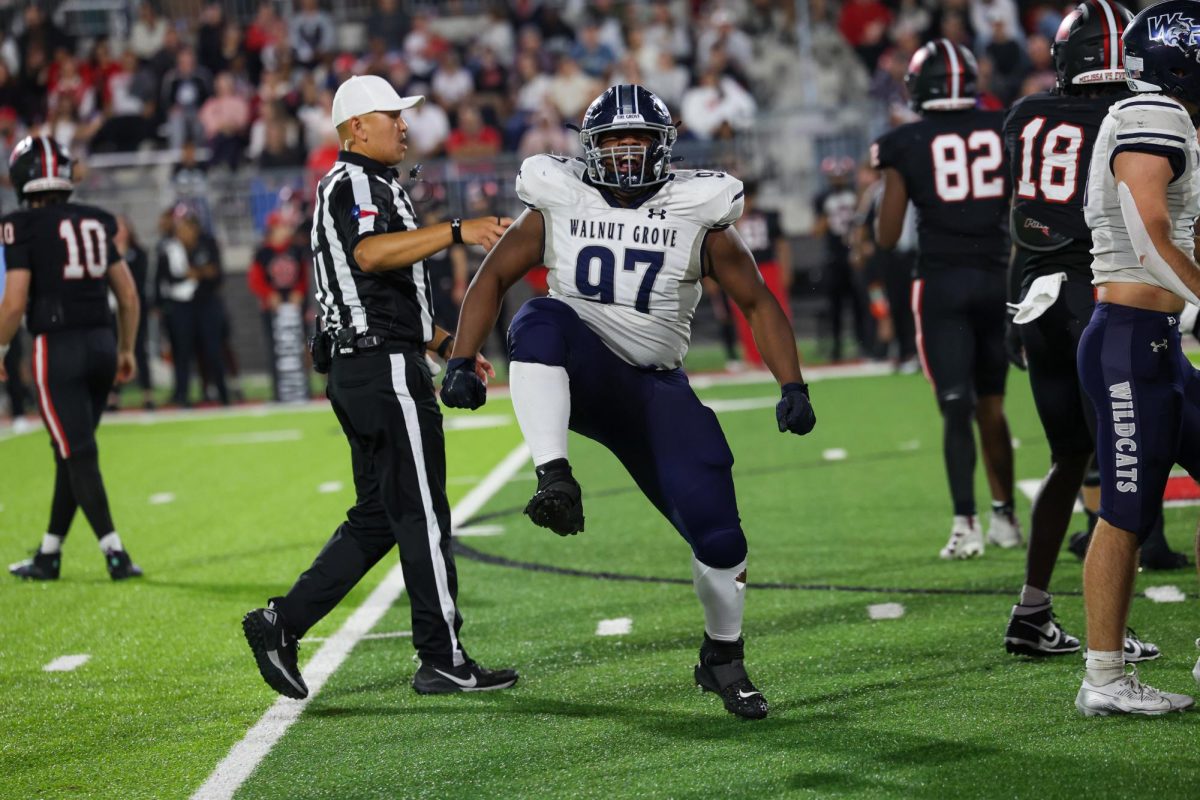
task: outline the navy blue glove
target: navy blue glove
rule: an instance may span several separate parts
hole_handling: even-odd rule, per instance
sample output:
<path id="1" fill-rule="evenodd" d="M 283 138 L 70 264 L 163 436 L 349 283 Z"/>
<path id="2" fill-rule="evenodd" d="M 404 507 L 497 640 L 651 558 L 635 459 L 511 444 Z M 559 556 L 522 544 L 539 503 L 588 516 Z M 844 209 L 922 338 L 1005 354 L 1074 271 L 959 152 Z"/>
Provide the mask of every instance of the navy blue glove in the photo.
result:
<path id="1" fill-rule="evenodd" d="M 790 431 L 798 435 L 804 435 L 811 431 L 816 423 L 816 418 L 809 399 L 809 393 L 807 384 L 797 383 L 789 383 L 782 386 L 782 398 L 777 405 L 776 410 L 777 421 L 780 432 Z"/>
<path id="2" fill-rule="evenodd" d="M 456 408 L 477 409 L 486 403 L 486 385 L 475 373 L 475 358 L 458 357 L 451 359 L 447 364 L 441 390 L 441 402 L 448 407 Z"/>

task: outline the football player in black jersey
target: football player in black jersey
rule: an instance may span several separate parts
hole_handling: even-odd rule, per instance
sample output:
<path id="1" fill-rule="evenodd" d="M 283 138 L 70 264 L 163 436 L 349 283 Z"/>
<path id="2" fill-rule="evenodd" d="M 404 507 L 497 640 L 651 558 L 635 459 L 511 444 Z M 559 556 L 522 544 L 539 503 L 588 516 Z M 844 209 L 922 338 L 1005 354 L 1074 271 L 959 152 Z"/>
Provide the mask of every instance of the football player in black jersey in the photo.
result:
<path id="1" fill-rule="evenodd" d="M 911 104 L 923 117 L 886 133 L 872 147 L 872 165 L 883 172 L 884 188 L 876 221 L 877 244 L 886 251 L 897 245 L 910 199 L 918 212 L 918 264 L 912 294 L 918 352 L 926 377 L 931 381 L 944 422 L 943 452 L 954 507 L 951 537 L 939 554 L 944 559 L 968 558 L 984 553 L 984 539 L 977 522 L 974 492 L 975 452 L 973 422 L 977 422 L 993 501 L 987 541 L 1002 547 L 1020 546 L 1022 537 L 1013 510 L 1012 445 L 1003 405 L 1007 365 L 1004 344 L 1009 191 L 1001 132 L 1003 114 L 976 109 L 977 68 L 969 50 L 944 38 L 927 43 L 913 55 L 906 78 Z"/>
<path id="2" fill-rule="evenodd" d="M 0 304 L 0 352 L 8 347 L 23 317 L 34 340 L 33 368 L 40 411 L 53 442 L 56 472 L 49 526 L 34 557 L 10 566 L 11 574 L 25 579 L 52 580 L 59 578 L 62 544 L 77 509 L 81 507 L 98 540 L 112 580 L 142 576 L 115 531 L 100 470 L 95 433 L 113 381 L 127 382 L 136 372 L 133 348 L 140 314 L 136 287 L 113 239 L 118 226 L 112 214 L 97 208 L 68 201 L 73 188 L 70 155 L 48 135 L 24 138 L 14 149 L 8 165 L 14 189 L 23 207 L 0 220 L 7 270 L 4 298 Z M 114 334 L 107 296 L 110 288 L 118 299 L 118 334 Z"/>
<path id="3" fill-rule="evenodd" d="M 1008 653 L 1043 656 L 1078 652 L 1080 640 L 1064 631 L 1053 615 L 1048 587 L 1085 473 L 1094 451 L 1094 410 L 1081 393 L 1076 362 L 1079 338 L 1093 312 L 1091 234 L 1083 215 L 1084 185 L 1098 131 L 1112 103 L 1128 95 L 1121 37 L 1132 15 L 1113 0 L 1085 0 L 1063 19 L 1053 46 L 1057 89 L 1026 97 L 1013 106 L 1005 122 L 1004 132 L 1013 185 L 1011 228 L 1014 247 L 1009 290 L 1011 299 L 1020 300 L 1009 328 L 1009 351 L 1015 365 L 1027 366 L 1035 404 L 1051 449 L 1051 467 L 1033 503 L 1025 582 L 1004 636 Z M 1130 634 L 1124 642 L 1127 663 L 1158 658 L 1158 648 Z"/>

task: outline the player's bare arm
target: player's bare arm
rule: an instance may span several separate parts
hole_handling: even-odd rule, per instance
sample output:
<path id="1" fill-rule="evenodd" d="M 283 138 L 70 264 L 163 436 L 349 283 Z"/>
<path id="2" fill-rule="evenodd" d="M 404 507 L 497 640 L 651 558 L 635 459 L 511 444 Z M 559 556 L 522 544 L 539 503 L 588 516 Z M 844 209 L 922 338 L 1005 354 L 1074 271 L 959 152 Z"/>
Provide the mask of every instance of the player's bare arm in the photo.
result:
<path id="1" fill-rule="evenodd" d="M 131 272 L 125 261 L 121 260 L 109 266 L 107 275 L 108 281 L 117 301 L 118 338 L 117 347 L 118 361 L 116 379 L 116 383 L 126 383 L 136 375 L 136 362 L 133 351 L 140 314 L 140 308 L 135 282 Z"/>
<path id="2" fill-rule="evenodd" d="M 710 231 L 704 240 L 705 271 L 712 276 L 744 313 L 753 333 L 755 341 L 767 366 L 781 385 L 803 382 L 793 330 L 780 305 L 763 282 L 751 253 L 735 229 L 729 228 Z"/>
<path id="3" fill-rule="evenodd" d="M 377 272 L 406 268 L 457 243 L 451 222 L 447 222 L 414 230 L 379 234 L 368 236 L 359 241 L 354 250 L 354 258 L 359 267 L 366 272 Z M 511 217 L 489 216 L 461 221 L 461 239 L 464 244 L 481 246 L 486 250 L 491 250 L 512 223 Z"/>
<path id="4" fill-rule="evenodd" d="M 507 230 L 493 249 L 489 252 L 467 290 L 461 309 L 451 358 L 471 358 L 478 353 L 496 321 L 504 294 L 531 269 L 542 262 L 544 223 L 541 213 L 535 210 L 525 210 Z"/>
<path id="5" fill-rule="evenodd" d="M 902 176 L 895 168 L 885 168 L 883 172 L 884 188 L 875 222 L 875 231 L 876 245 L 885 250 L 893 249 L 897 244 L 901 236 L 908 204 L 908 192 Z"/>
<path id="6" fill-rule="evenodd" d="M 18 330 L 27 305 L 31 277 L 29 270 L 11 270 L 6 273 L 5 290 L 0 306 L 0 382 L 8 379 L 3 364 L 3 356 L 6 352 Z"/>
<path id="7" fill-rule="evenodd" d="M 1156 278 L 1194 295 L 1200 295 L 1200 269 L 1192 255 L 1179 248 L 1172 240 L 1172 224 L 1167 201 L 1167 188 L 1174 176 L 1170 161 L 1163 156 L 1135 151 L 1118 153 L 1113 163 L 1114 176 L 1121 196 L 1122 214 L 1139 260 Z M 1101 299 L 1147 309 L 1174 312 L 1182 311 L 1185 294 L 1143 284 L 1123 284 L 1109 283 L 1101 286 Z"/>

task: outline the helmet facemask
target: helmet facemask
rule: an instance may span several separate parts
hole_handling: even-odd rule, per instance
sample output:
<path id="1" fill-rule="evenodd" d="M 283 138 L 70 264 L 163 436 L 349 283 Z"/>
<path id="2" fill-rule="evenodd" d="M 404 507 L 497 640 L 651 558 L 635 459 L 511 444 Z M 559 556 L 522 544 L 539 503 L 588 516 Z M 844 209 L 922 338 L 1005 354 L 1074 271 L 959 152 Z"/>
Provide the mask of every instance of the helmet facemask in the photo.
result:
<path id="1" fill-rule="evenodd" d="M 636 125 L 617 123 L 580 130 L 580 140 L 585 152 L 585 160 L 591 181 L 596 184 L 624 190 L 636 189 L 661 183 L 669 178 L 672 146 L 677 136 L 676 128 L 639 121 Z M 648 135 L 653 141 L 650 145 L 617 145 L 601 147 L 601 140 L 625 132 Z"/>

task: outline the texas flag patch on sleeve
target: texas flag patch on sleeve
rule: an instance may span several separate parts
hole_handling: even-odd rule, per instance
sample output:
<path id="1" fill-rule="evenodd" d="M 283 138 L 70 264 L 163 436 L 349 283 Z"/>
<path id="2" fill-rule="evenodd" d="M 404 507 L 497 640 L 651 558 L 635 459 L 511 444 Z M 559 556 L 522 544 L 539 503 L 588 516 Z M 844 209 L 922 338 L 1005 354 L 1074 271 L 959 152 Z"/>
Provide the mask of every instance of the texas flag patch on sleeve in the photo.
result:
<path id="1" fill-rule="evenodd" d="M 351 210 L 351 215 L 353 219 L 360 220 L 378 215 L 378 211 L 376 207 L 372 205 L 354 205 Z"/>

